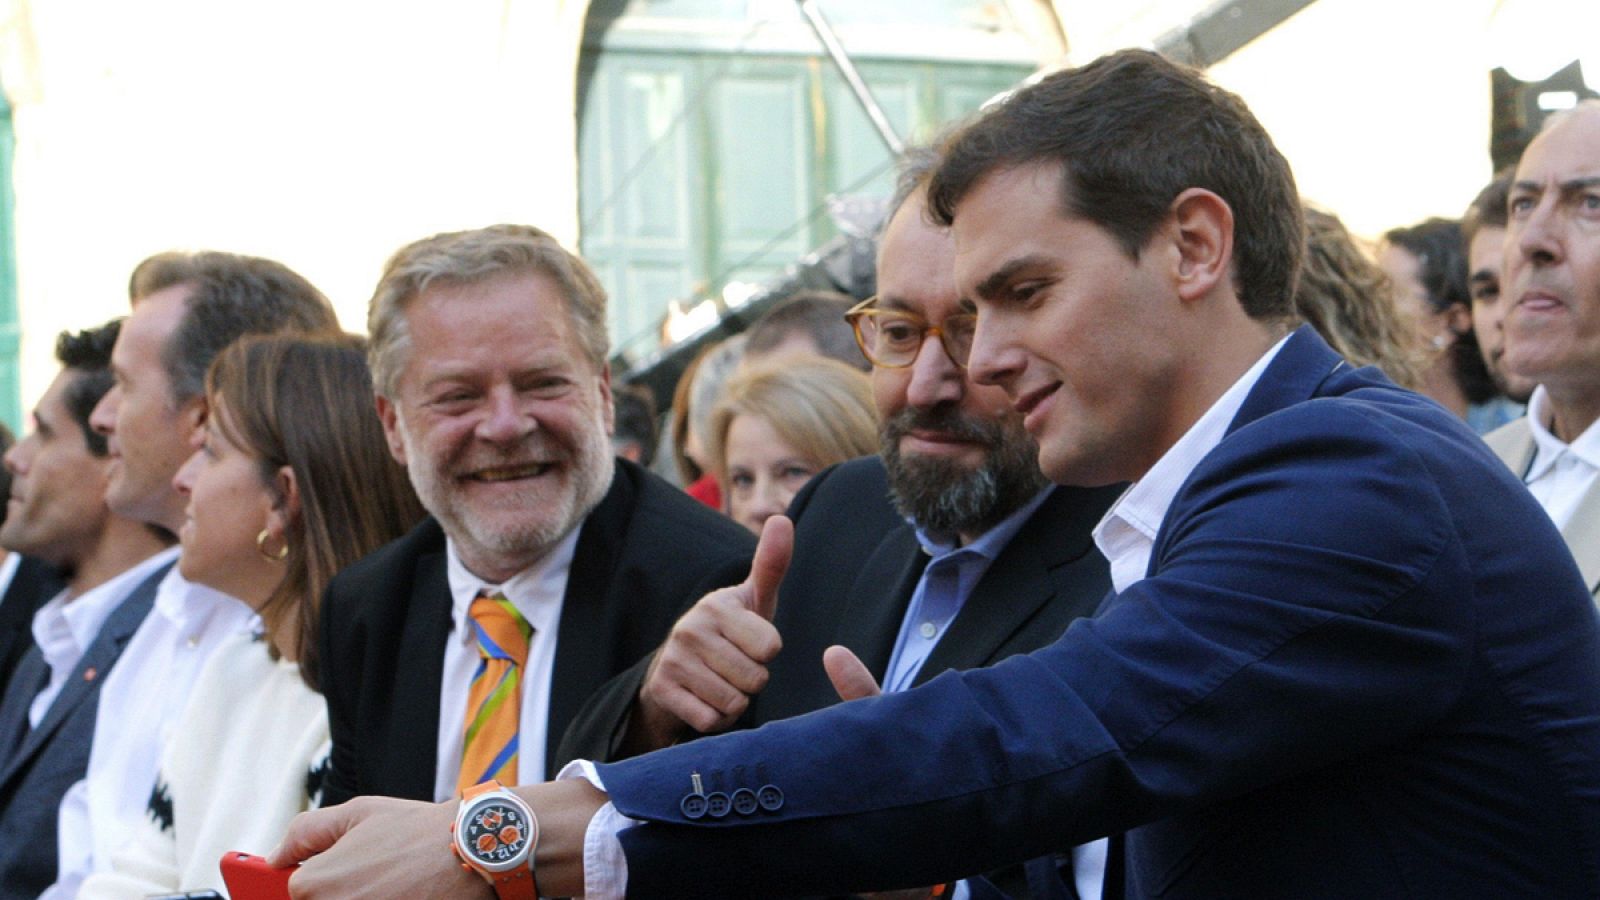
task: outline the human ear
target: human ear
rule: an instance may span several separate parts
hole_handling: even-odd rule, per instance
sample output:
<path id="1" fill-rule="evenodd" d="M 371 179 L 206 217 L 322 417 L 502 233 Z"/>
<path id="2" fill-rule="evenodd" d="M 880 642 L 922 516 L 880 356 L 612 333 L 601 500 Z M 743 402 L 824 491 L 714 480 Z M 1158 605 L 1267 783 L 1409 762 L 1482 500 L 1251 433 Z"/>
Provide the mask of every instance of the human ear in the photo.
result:
<path id="1" fill-rule="evenodd" d="M 608 362 L 601 369 L 598 386 L 602 405 L 601 411 L 607 436 L 615 436 L 614 403 L 611 388 L 611 370 Z"/>
<path id="2" fill-rule="evenodd" d="M 209 405 L 205 394 L 199 394 L 183 402 L 178 409 L 178 421 L 187 445 L 198 447 L 203 439 L 203 430 L 207 421 Z"/>
<path id="3" fill-rule="evenodd" d="M 1234 228 L 1234 218 L 1230 206 L 1217 194 L 1201 188 L 1189 188 L 1179 194 L 1173 202 L 1170 211 L 1169 227 L 1173 244 L 1177 251 L 1177 265 L 1173 273 L 1179 298 L 1188 303 L 1205 297 L 1231 277 Z"/>
<path id="4" fill-rule="evenodd" d="M 267 514 L 267 529 L 280 536 L 287 534 L 292 523 L 301 515 L 301 504 L 297 479 L 292 468 L 286 465 L 279 467 L 273 478 L 272 494 L 273 500 Z"/>
<path id="5" fill-rule="evenodd" d="M 398 408 L 395 401 L 382 394 L 376 394 L 375 399 L 376 411 L 383 428 L 387 445 L 395 461 L 403 467 L 407 465 L 405 444 L 398 425 Z"/>

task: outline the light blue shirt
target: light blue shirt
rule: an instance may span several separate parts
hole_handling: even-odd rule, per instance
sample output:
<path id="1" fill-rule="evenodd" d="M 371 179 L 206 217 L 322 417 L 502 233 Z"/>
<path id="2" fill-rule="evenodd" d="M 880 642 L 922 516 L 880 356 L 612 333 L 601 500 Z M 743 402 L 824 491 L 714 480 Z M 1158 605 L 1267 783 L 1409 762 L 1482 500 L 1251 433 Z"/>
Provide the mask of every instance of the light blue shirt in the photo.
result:
<path id="1" fill-rule="evenodd" d="M 882 685 L 884 692 L 898 692 L 910 687 L 920 669 L 948 629 L 977 584 L 998 555 L 1055 488 L 1048 487 L 969 545 L 957 546 L 954 536 L 935 536 L 919 528 L 915 534 L 923 550 L 931 557 L 911 597 Z"/>

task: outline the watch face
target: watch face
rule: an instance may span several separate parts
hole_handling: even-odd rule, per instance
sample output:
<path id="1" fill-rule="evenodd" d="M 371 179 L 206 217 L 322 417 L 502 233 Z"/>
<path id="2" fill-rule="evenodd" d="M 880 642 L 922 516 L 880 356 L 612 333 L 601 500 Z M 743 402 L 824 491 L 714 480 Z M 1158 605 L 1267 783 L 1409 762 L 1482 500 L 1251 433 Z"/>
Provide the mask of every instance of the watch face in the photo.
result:
<path id="1" fill-rule="evenodd" d="M 458 848 L 481 868 L 493 872 L 504 871 L 525 864 L 536 836 L 536 827 L 521 805 L 492 794 L 472 802 L 460 815 L 456 831 Z"/>

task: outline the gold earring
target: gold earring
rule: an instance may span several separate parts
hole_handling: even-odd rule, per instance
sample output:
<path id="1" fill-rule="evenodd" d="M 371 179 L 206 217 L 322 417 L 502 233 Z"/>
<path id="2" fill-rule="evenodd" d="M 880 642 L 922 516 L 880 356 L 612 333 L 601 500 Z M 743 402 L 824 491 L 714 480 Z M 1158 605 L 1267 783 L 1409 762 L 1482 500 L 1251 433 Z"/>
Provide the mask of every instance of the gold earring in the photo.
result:
<path id="1" fill-rule="evenodd" d="M 283 547 L 275 554 L 267 552 L 266 545 L 271 536 L 268 529 L 264 528 L 258 535 L 256 541 L 258 551 L 264 559 L 275 562 L 284 560 L 290 552 L 286 541 Z"/>

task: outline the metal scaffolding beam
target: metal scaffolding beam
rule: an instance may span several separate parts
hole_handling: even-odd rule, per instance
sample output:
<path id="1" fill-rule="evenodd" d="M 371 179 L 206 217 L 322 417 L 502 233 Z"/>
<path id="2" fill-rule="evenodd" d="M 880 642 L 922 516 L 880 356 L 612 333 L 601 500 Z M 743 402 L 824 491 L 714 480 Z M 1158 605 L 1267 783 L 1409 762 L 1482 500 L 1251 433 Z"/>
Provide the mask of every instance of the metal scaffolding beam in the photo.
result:
<path id="1" fill-rule="evenodd" d="M 1200 68 L 1206 68 L 1219 62 L 1311 4 L 1315 0 L 1223 0 L 1206 9 L 1185 26 L 1168 32 L 1156 40 L 1155 49 L 1169 58 Z"/>

